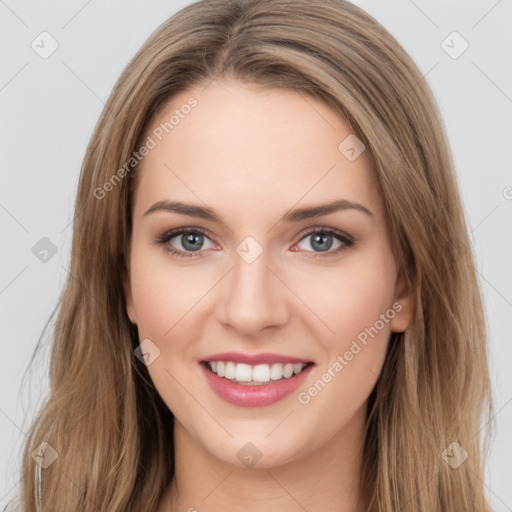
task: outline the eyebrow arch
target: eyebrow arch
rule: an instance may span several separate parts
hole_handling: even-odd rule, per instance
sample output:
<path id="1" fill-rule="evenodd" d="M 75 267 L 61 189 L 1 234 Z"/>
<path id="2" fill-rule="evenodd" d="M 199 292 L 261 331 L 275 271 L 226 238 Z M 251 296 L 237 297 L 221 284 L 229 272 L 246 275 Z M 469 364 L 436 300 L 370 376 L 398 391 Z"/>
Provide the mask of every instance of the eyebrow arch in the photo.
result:
<path id="1" fill-rule="evenodd" d="M 343 199 L 321 205 L 301 208 L 289 211 L 284 215 L 282 220 L 290 223 L 329 214 L 338 211 L 353 209 L 363 212 L 373 218 L 372 212 L 365 206 Z M 224 222 L 211 208 L 178 201 L 172 201 L 162 200 L 152 205 L 144 214 L 145 216 L 158 211 L 174 212 L 180 214 L 200 218 L 214 222 L 224 224 Z"/>

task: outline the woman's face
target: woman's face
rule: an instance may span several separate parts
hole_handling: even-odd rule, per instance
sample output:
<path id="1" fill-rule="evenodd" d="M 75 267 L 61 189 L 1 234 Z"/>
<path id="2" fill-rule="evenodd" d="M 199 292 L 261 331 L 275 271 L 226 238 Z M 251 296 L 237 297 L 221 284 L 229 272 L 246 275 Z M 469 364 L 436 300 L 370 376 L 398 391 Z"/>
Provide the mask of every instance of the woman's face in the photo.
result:
<path id="1" fill-rule="evenodd" d="M 222 79 L 204 87 L 193 87 L 175 97 L 147 131 L 134 207 L 129 281 L 125 282 L 129 320 L 136 324 L 149 373 L 157 390 L 175 417 L 175 428 L 207 454 L 232 465 L 270 467 L 288 462 L 340 440 L 358 439 L 366 415 L 366 401 L 382 369 L 390 332 L 403 332 L 410 323 L 412 303 L 399 284 L 385 219 L 382 200 L 370 174 L 364 148 L 341 117 L 320 101 L 290 90 L 265 89 Z M 341 207 L 313 215 L 315 208 L 336 203 Z"/>

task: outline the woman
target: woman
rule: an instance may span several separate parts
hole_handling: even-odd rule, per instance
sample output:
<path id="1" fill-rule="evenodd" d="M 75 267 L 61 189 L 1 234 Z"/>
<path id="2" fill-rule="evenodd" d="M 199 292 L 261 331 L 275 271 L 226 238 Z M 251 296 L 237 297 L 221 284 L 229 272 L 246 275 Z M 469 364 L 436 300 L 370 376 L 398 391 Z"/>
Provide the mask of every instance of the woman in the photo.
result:
<path id="1" fill-rule="evenodd" d="M 364 11 L 343 0 L 204 1 L 189 5 L 163 24 L 148 40 L 121 75 L 100 118 L 85 156 L 77 196 L 70 275 L 59 304 L 51 366 L 51 395 L 33 424 L 25 450 L 21 510 L 84 511 L 264 510 L 437 511 L 487 511 L 479 434 L 481 411 L 491 412 L 483 309 L 453 163 L 437 106 L 416 65 L 388 32 Z"/>

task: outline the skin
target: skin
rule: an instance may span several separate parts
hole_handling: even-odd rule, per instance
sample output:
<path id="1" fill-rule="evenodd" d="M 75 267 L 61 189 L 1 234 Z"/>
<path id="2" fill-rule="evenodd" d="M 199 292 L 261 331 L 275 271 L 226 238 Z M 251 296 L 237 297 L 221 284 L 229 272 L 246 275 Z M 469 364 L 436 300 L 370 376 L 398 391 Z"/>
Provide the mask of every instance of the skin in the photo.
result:
<path id="1" fill-rule="evenodd" d="M 321 101 L 290 90 L 264 88 L 223 79 L 204 87 L 194 87 L 176 96 L 156 118 L 148 134 L 193 96 L 199 103 L 142 161 L 135 197 L 129 275 L 125 282 L 128 317 L 138 328 L 140 340 L 151 339 L 161 353 L 148 367 L 152 382 L 175 417 L 176 472 L 158 511 L 195 509 L 200 512 L 223 510 L 267 511 L 269 505 L 283 512 L 310 510 L 365 511 L 365 499 L 358 490 L 367 400 L 381 371 L 391 332 L 403 332 L 411 322 L 412 300 L 397 276 L 397 265 L 392 252 L 382 199 L 370 175 L 366 153 L 350 162 L 337 147 L 352 131 L 341 116 Z M 347 349 L 363 330 L 372 326 L 395 302 L 402 308 L 307 405 L 299 402 L 296 391 L 275 404 L 262 407 L 241 407 L 225 402 L 211 390 L 197 362 L 207 355 L 224 351 L 267 352 L 296 356 L 316 363 L 301 391 L 309 389 Z M 199 249 L 203 256 L 176 257 L 152 241 L 167 230 L 182 227 L 202 228 L 208 233 Z M 325 203 L 342 198 L 368 207 L 373 217 L 352 208 L 295 223 L 279 221 L 290 209 Z M 223 218 L 224 224 L 164 211 L 143 215 L 155 202 L 163 200 L 178 200 L 211 207 Z M 313 229 L 326 227 L 342 231 L 355 239 L 354 245 L 334 254 L 342 243 L 333 236 L 329 257 L 314 244 Z M 249 265 L 236 251 L 238 244 L 251 235 L 261 246 L 262 254 Z M 249 441 L 263 454 L 255 467 L 246 467 L 236 455 Z M 186 236 L 176 236 L 165 245 L 186 252 Z"/>

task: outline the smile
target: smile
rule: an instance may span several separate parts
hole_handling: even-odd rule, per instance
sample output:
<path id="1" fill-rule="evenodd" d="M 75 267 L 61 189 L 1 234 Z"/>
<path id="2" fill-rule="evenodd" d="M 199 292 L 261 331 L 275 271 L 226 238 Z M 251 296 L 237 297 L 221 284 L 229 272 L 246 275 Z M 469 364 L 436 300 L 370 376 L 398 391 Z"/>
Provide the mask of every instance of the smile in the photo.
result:
<path id="1" fill-rule="evenodd" d="M 236 406 L 253 407 L 259 407 L 273 404 L 283 399 L 295 391 L 305 380 L 314 366 L 313 362 L 293 357 L 269 354 L 251 355 L 236 353 L 228 353 L 212 356 L 198 362 L 209 386 L 221 399 Z"/>

